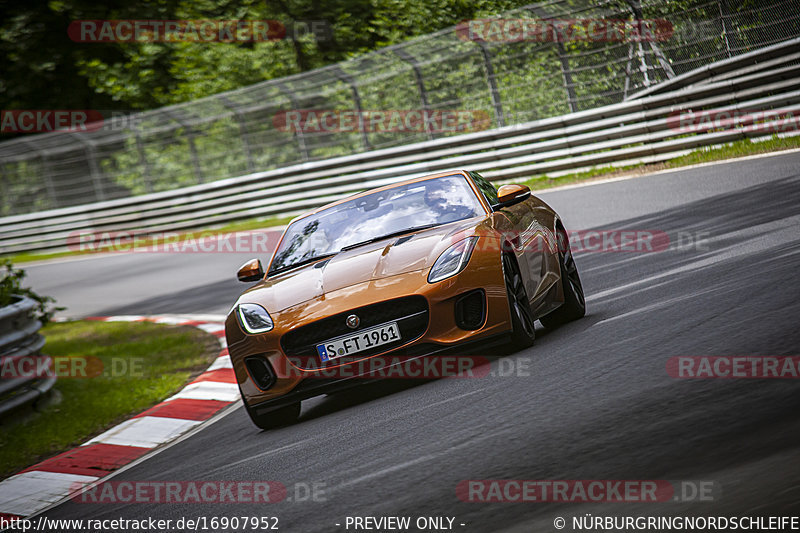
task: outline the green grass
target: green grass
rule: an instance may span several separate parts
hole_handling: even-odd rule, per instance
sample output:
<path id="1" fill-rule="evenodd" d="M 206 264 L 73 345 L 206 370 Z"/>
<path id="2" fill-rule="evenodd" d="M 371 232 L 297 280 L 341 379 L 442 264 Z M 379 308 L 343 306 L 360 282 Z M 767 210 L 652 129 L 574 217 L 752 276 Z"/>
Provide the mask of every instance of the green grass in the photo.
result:
<path id="1" fill-rule="evenodd" d="M 53 357 L 82 357 L 81 361 L 90 361 L 88 369 L 97 368 L 95 357 L 102 361 L 103 374 L 95 377 L 60 377 L 54 386 L 55 394 L 37 413 L 29 408 L 2 422 L 3 429 L 0 433 L 0 480 L 43 459 L 74 447 L 118 423 L 154 405 L 172 394 L 205 369 L 219 352 L 219 342 L 212 336 L 195 328 L 146 323 L 78 321 L 62 323 L 52 323 L 43 329 L 47 342 L 42 352 Z"/>
<path id="2" fill-rule="evenodd" d="M 665 169 L 675 169 L 692 165 L 764 153 L 775 152 L 789 149 L 800 148 L 800 136 L 784 138 L 774 137 L 765 141 L 753 142 L 748 139 L 741 140 L 718 147 L 709 149 L 699 149 L 684 155 L 659 163 L 618 167 L 607 166 L 595 168 L 584 172 L 567 174 L 554 178 L 543 175 L 537 176 L 524 183 L 534 190 L 539 190 L 601 178 L 625 175 L 632 173 L 642 174 Z"/>
<path id="3" fill-rule="evenodd" d="M 10 259 L 13 264 L 17 264 L 44 260 L 55 259 L 65 257 L 72 257 L 86 255 L 88 255 L 92 252 L 66 251 L 61 252 L 56 252 L 52 253 L 42 252 L 26 252 L 4 256 Z"/>
<path id="4" fill-rule="evenodd" d="M 800 136 L 784 138 L 774 137 L 768 141 L 754 142 L 746 139 L 713 149 L 699 149 L 688 154 L 660 163 L 619 167 L 608 166 L 595 168 L 587 171 L 563 175 L 555 178 L 544 175 L 536 176 L 524 182 L 533 190 L 541 190 L 553 187 L 577 183 L 605 177 L 610 177 L 632 173 L 643 174 L 659 170 L 677 168 L 700 163 L 716 161 L 756 154 L 773 152 L 800 147 Z M 202 236 L 239 231 L 247 231 L 288 224 L 293 217 L 272 217 L 265 219 L 250 219 L 236 222 L 215 228 L 183 233 L 182 235 Z M 52 253 L 40 252 L 23 253 L 8 256 L 14 264 L 72 256 L 85 255 L 98 252 L 65 251 Z"/>
<path id="5" fill-rule="evenodd" d="M 634 169 L 641 166 L 609 167 L 601 167 L 582 172 L 568 174 L 557 177 L 549 177 L 546 175 L 540 175 L 523 183 L 532 190 L 542 190 L 554 187 L 572 184 L 614 174 L 620 174 Z"/>
<path id="6" fill-rule="evenodd" d="M 282 217 L 276 217 L 251 219 L 230 223 L 210 231 L 216 233 L 222 233 L 240 231 L 248 231 L 270 227 L 287 225 L 296 216 L 286 216 Z"/>
<path id="7" fill-rule="evenodd" d="M 697 150 L 688 154 L 667 161 L 669 168 L 675 168 L 707 162 L 714 161 L 797 148 L 800 147 L 800 136 L 794 137 L 782 138 L 774 137 L 766 141 L 752 142 L 747 139 L 735 142 L 710 150 Z"/>

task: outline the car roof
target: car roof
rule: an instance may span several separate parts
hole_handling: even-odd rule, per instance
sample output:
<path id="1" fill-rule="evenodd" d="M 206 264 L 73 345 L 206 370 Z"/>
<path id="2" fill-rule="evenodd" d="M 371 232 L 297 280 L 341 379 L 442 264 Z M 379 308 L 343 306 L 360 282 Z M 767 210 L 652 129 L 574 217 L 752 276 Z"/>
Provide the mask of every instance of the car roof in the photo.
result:
<path id="1" fill-rule="evenodd" d="M 306 212 L 296 217 L 289 222 L 289 225 L 296 221 L 347 201 L 376 192 L 392 189 L 404 185 L 448 176 L 457 175 L 469 176 L 468 171 L 459 169 L 455 169 L 432 174 L 426 175 L 399 181 L 353 194 Z"/>

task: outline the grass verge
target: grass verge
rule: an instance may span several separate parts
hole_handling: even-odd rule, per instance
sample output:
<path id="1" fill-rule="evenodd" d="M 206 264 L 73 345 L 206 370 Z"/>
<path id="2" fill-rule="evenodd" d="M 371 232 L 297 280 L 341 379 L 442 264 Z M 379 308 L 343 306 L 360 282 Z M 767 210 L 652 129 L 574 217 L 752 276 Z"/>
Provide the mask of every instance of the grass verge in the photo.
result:
<path id="1" fill-rule="evenodd" d="M 196 328 L 173 326 L 142 322 L 112 322 L 76 321 L 50 324 L 42 330 L 47 340 L 43 352 L 53 357 L 75 357 L 90 361 L 88 368 L 99 369 L 96 358 L 102 361 L 102 374 L 95 377 L 60 377 L 54 387 L 55 392 L 37 412 L 26 408 L 9 420 L 3 420 L 0 435 L 0 480 L 32 464 L 78 445 L 120 422 L 154 405 L 182 388 L 189 380 L 202 372 L 219 353 L 220 347 L 216 338 Z"/>
<path id="2" fill-rule="evenodd" d="M 800 136 L 782 138 L 774 137 L 765 141 L 753 142 L 747 139 L 710 149 L 699 149 L 688 154 L 660 163 L 619 167 L 601 167 L 582 172 L 552 177 L 545 175 L 536 176 L 524 182 L 533 190 L 540 190 L 604 178 L 646 174 L 661 170 L 678 168 L 701 163 L 717 161 L 750 155 L 800 148 Z M 238 231 L 248 231 L 287 224 L 293 217 L 275 217 L 264 219 L 251 219 L 240 221 L 216 228 L 183 233 L 180 238 L 190 236 L 199 237 Z M 68 251 L 49 253 L 36 252 L 24 253 L 8 256 L 14 264 L 41 260 L 54 259 L 69 256 L 86 255 L 104 251 L 100 249 L 86 252 Z"/>
<path id="3" fill-rule="evenodd" d="M 596 168 L 583 172 L 568 174 L 553 178 L 546 175 L 537 176 L 525 182 L 533 191 L 605 178 L 635 175 L 642 175 L 661 170 L 676 169 L 697 164 L 718 161 L 751 155 L 775 152 L 791 149 L 800 148 L 800 136 L 782 138 L 774 137 L 766 141 L 753 142 L 748 139 L 741 140 L 718 147 L 707 149 L 699 149 L 684 155 L 659 163 L 618 167 L 609 166 Z"/>

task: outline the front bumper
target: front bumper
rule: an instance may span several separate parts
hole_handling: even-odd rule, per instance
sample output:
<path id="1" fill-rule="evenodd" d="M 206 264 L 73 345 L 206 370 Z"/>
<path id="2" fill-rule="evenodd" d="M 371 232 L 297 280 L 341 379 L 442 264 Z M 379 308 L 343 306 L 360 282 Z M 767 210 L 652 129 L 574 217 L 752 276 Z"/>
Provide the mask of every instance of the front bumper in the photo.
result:
<path id="1" fill-rule="evenodd" d="M 243 398 L 251 409 L 267 412 L 288 404 L 355 384 L 353 377 L 364 378 L 366 373 L 357 371 L 352 375 L 331 378 L 325 373 L 340 366 L 351 366 L 368 359 L 400 355 L 407 361 L 433 354 L 462 352 L 474 341 L 490 341 L 511 329 L 507 297 L 500 263 L 485 254 L 474 254 L 468 268 L 452 278 L 433 284 L 427 283 L 427 269 L 365 282 L 327 293 L 322 297 L 299 304 L 278 312 L 268 309 L 276 325 L 272 332 L 256 335 L 247 335 L 241 329 L 234 313 L 230 313 L 226 322 L 226 335 L 232 363 Z M 381 352 L 353 358 L 342 364 L 335 360 L 320 366 L 298 364 L 297 359 L 287 355 L 281 340 L 285 334 L 351 310 L 390 300 L 403 299 L 411 296 L 423 297 L 428 307 L 428 322 L 416 338 Z M 456 324 L 455 303 L 464 294 L 481 289 L 486 295 L 486 318 L 482 326 L 473 330 L 462 329 Z M 245 358 L 263 357 L 275 376 L 266 390 L 259 387 L 245 365 Z"/>
<path id="2" fill-rule="evenodd" d="M 404 366 L 411 362 L 430 357 L 463 355 L 465 351 L 479 348 L 484 350 L 507 343 L 507 334 L 501 333 L 490 337 L 450 347 L 430 345 L 420 345 L 426 349 L 419 352 L 415 355 L 406 355 L 399 359 L 402 361 L 377 368 L 367 365 L 367 370 L 354 372 L 350 375 L 343 375 L 339 377 L 318 379 L 310 377 L 304 379 L 291 391 L 282 395 L 254 404 L 248 403 L 249 409 L 257 415 L 262 415 L 292 404 L 317 396 L 341 391 L 363 384 L 370 379 L 390 379 L 384 376 L 391 375 L 394 368 Z M 433 379 L 428 376 L 422 376 L 417 379 Z M 360 365 L 353 365 L 360 369 Z"/>

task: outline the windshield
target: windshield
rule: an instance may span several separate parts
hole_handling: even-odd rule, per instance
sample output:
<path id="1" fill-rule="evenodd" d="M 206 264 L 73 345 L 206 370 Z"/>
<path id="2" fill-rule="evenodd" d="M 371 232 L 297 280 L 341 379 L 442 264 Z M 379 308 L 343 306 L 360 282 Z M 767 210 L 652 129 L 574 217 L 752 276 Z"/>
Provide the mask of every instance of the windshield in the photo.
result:
<path id="1" fill-rule="evenodd" d="M 463 175 L 452 175 L 408 184 L 356 198 L 339 204 L 294 222 L 288 227 L 271 264 L 268 274 L 273 274 L 315 259 L 335 254 L 345 248 L 409 229 L 433 226 L 477 216 L 485 212 L 478 198 Z"/>

